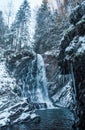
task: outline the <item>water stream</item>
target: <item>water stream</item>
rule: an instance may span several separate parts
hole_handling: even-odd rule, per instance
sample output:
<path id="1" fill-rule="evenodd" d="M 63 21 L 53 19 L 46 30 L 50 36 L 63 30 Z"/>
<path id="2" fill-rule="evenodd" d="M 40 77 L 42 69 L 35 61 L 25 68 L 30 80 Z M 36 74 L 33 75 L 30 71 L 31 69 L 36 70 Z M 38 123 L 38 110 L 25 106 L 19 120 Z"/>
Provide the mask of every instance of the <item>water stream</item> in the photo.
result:
<path id="1" fill-rule="evenodd" d="M 74 122 L 74 117 L 72 113 L 66 108 L 61 108 L 57 109 L 50 109 L 40 110 L 36 110 L 36 112 L 39 116 L 40 114 L 40 122 L 35 123 L 37 122 L 30 123 L 32 122 L 27 122 L 23 124 L 22 122 L 22 124 L 18 124 L 17 126 L 17 124 L 13 126 L 7 127 L 5 129 L 5 127 L 1 129 L 0 130 L 73 130 L 72 126 Z"/>

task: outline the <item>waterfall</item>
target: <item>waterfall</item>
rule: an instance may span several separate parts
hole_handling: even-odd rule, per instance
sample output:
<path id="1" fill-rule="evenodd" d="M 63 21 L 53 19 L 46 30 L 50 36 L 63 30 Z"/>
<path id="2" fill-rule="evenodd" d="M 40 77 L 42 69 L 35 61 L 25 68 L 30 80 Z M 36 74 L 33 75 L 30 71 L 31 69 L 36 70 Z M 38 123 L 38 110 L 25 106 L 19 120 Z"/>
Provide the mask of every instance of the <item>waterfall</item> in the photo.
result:
<path id="1" fill-rule="evenodd" d="M 37 90 L 39 93 L 39 99 L 42 103 L 43 100 L 43 103 L 46 99 L 47 101 L 48 96 L 47 85 L 47 81 L 46 76 L 44 63 L 43 59 L 41 55 L 37 54 Z"/>
<path id="2" fill-rule="evenodd" d="M 36 81 L 36 85 L 33 91 L 34 91 L 33 97 L 33 101 L 35 102 L 44 103 L 48 104 L 46 105 L 50 107 L 51 105 L 52 107 L 52 104 L 49 98 L 48 93 L 47 86 L 47 82 L 45 68 L 43 57 L 39 54 L 37 54 L 37 72 Z"/>
<path id="3" fill-rule="evenodd" d="M 43 58 L 40 54 L 36 54 L 35 58 L 34 59 L 30 64 L 28 68 L 28 71 L 25 78 L 24 75 L 21 80 L 20 79 L 19 83 L 21 87 L 20 87 L 21 89 L 20 90 L 22 98 L 26 98 L 31 99 L 29 100 L 35 103 L 47 104 L 48 107 L 53 107 L 52 103 L 49 98 L 47 86 L 47 81 L 45 67 Z"/>

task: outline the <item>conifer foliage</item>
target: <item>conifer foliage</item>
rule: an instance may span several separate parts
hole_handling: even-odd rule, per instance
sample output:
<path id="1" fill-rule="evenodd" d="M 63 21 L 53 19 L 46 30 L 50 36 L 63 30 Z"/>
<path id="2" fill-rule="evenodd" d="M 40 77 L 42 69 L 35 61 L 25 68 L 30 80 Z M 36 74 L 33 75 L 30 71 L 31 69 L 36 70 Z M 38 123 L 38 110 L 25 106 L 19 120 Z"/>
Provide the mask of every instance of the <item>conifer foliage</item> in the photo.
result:
<path id="1" fill-rule="evenodd" d="M 3 15 L 2 11 L 0 11 L 0 46 L 2 43 L 2 46 L 5 42 L 5 36 L 7 28 L 7 27 L 4 22 Z"/>
<path id="2" fill-rule="evenodd" d="M 15 48 L 19 49 L 24 48 L 30 46 L 30 40 L 29 31 L 30 17 L 30 8 L 29 4 L 27 0 L 24 0 L 24 1 L 20 7 L 16 15 L 15 20 L 11 27 L 11 30 L 10 37 L 12 40 L 11 41 L 13 42 L 13 46 L 15 46 Z"/>
<path id="3" fill-rule="evenodd" d="M 36 22 L 36 27 L 35 31 L 34 40 L 35 51 L 39 53 L 42 53 L 46 50 L 48 50 L 52 48 L 56 43 L 56 33 L 57 29 L 56 22 L 56 18 L 54 14 L 53 15 L 48 5 L 48 2 L 45 0 L 43 0 L 42 4 L 38 11 L 36 19 L 37 23 Z"/>

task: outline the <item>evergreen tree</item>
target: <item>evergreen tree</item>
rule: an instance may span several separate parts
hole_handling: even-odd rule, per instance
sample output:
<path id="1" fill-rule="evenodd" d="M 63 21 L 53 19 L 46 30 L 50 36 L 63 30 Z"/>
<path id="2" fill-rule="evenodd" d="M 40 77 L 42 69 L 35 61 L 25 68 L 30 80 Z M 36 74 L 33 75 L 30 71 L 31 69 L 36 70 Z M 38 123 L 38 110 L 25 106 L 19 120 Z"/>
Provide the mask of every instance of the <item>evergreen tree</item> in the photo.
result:
<path id="1" fill-rule="evenodd" d="M 18 49 L 24 48 L 25 47 L 30 46 L 30 40 L 29 31 L 30 17 L 30 11 L 29 2 L 28 4 L 27 0 L 24 0 L 24 1 L 20 7 L 16 15 L 15 20 L 11 27 L 11 31 L 10 36 L 13 40 L 11 41 L 13 41 L 13 45 Z"/>
<path id="2" fill-rule="evenodd" d="M 2 44 L 5 43 L 5 38 L 4 40 L 6 31 L 7 28 L 5 24 L 3 18 L 3 14 L 1 10 L 0 13 L 0 44 L 4 45 Z"/>
<path id="3" fill-rule="evenodd" d="M 41 53 L 52 48 L 56 43 L 56 33 L 57 29 L 56 22 L 56 17 L 51 13 L 50 9 L 46 0 L 43 0 L 42 4 L 37 14 L 36 21 L 37 21 L 36 26 L 34 38 L 35 42 L 34 41 L 35 50 L 40 53 Z"/>

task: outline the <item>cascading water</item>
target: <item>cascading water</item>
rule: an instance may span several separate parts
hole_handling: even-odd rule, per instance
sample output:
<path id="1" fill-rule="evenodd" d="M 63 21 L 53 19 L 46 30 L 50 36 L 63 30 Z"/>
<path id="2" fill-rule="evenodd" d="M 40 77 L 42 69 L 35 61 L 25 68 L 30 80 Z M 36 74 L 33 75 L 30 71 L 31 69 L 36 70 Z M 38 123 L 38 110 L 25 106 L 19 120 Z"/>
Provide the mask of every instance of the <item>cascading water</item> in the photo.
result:
<path id="1" fill-rule="evenodd" d="M 48 106 L 46 107 L 51 107 L 51 108 L 53 107 L 52 103 L 49 98 L 48 93 L 47 86 L 47 82 L 45 68 L 43 57 L 39 54 L 36 54 L 35 58 L 33 60 L 29 66 L 28 68 L 28 72 L 25 78 L 24 77 L 23 75 L 22 79 L 18 82 L 20 82 L 21 89 L 20 90 L 22 98 L 28 98 L 29 100 L 29 97 L 31 101 L 35 103 L 45 104 Z"/>
<path id="2" fill-rule="evenodd" d="M 41 55 L 39 54 L 37 54 L 37 72 L 36 81 L 36 85 L 34 89 L 33 90 L 34 92 L 33 97 L 33 101 L 36 102 L 42 103 L 46 103 L 48 107 L 52 107 L 52 104 L 49 98 L 48 93 L 47 86 L 47 82 L 45 68 L 44 61 Z"/>
<path id="3" fill-rule="evenodd" d="M 44 62 L 42 56 L 38 54 L 37 57 L 37 92 L 39 92 L 39 93 L 38 97 L 39 96 L 38 100 L 42 102 L 44 102 L 48 97 L 47 86 L 47 82 L 45 70 Z"/>

